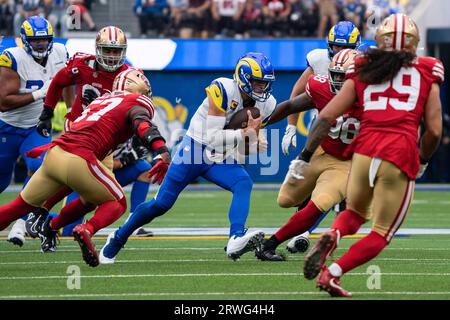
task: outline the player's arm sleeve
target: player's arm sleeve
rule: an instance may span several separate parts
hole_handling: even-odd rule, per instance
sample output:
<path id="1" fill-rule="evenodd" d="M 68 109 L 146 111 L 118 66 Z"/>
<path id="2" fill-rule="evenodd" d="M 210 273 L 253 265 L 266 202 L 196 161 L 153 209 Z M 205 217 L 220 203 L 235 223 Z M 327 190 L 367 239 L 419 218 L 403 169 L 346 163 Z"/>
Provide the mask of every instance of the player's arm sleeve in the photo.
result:
<path id="1" fill-rule="evenodd" d="M 151 117 L 150 113 L 148 109 L 141 106 L 134 106 L 128 113 L 128 119 L 133 129 L 133 131 L 136 135 L 142 142 L 145 147 L 150 150 L 159 154 L 169 151 L 165 143 L 166 142 L 160 133 L 156 125 L 151 122 Z"/>
<path id="2" fill-rule="evenodd" d="M 6 49 L 0 56 L 0 67 L 6 67 L 11 69 L 17 72 L 17 62 L 13 55 L 8 51 Z"/>
<path id="3" fill-rule="evenodd" d="M 57 104 L 62 96 L 63 89 L 67 87 L 75 84 L 74 70 L 72 70 L 68 65 L 57 72 L 53 78 L 50 84 L 44 103 L 44 107 L 48 109 L 54 110 Z"/>
<path id="4" fill-rule="evenodd" d="M 433 83 L 438 83 L 436 84 L 440 85 L 444 82 L 445 78 L 445 70 L 443 64 L 440 60 L 436 59 L 433 59 L 434 61 L 432 68 L 431 75 L 432 73 L 432 79 Z"/>
<path id="5" fill-rule="evenodd" d="M 228 103 L 227 93 L 222 83 L 216 80 L 210 86 L 206 88 L 207 97 L 209 106 L 208 114 L 206 120 L 206 137 L 208 145 L 217 149 L 223 148 L 227 149 L 234 146 L 243 139 L 242 132 L 241 130 L 237 130 L 225 129 L 226 121 L 226 111 Z"/>
<path id="6" fill-rule="evenodd" d="M 224 86 L 220 81 L 215 80 L 205 89 L 206 93 L 209 98 L 211 98 L 214 103 L 215 106 L 224 113 L 225 113 L 228 107 L 228 95 Z"/>

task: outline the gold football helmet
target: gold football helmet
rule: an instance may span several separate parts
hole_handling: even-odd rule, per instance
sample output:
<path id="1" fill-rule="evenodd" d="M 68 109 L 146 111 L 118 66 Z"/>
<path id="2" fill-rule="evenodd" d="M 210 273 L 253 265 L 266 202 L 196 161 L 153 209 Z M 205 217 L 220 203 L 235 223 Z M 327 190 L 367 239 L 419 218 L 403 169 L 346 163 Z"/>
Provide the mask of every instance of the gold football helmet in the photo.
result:
<path id="1" fill-rule="evenodd" d="M 353 63 L 355 58 L 358 53 L 356 50 L 350 49 L 344 49 L 337 53 L 333 58 L 328 68 L 329 73 L 329 77 L 330 89 L 333 93 L 337 94 L 342 87 L 345 81 L 345 76 L 348 69 Z"/>
<path id="2" fill-rule="evenodd" d="M 420 37 L 418 27 L 413 19 L 403 14 L 392 14 L 384 20 L 377 30 L 375 39 L 378 47 L 380 49 L 388 51 L 397 50 L 407 50 L 416 53 Z"/>
<path id="3" fill-rule="evenodd" d="M 107 71 L 113 72 L 120 68 L 124 64 L 126 56 L 127 42 L 126 36 L 122 30 L 114 26 L 103 27 L 98 33 L 95 43 L 96 51 L 96 60 L 99 65 Z"/>
<path id="4" fill-rule="evenodd" d="M 130 68 L 124 71 L 123 71 L 117 75 L 114 81 L 113 86 L 113 91 L 120 91 L 137 94 L 141 94 L 151 98 L 152 94 L 151 84 L 142 71 L 132 68 Z"/>

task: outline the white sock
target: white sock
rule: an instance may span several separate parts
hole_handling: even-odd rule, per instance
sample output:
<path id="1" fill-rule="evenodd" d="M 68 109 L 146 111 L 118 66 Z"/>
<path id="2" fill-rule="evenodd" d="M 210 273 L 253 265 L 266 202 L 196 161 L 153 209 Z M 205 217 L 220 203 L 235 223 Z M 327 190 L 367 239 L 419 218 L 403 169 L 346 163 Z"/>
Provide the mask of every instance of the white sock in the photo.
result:
<path id="1" fill-rule="evenodd" d="M 340 266 L 336 263 L 332 263 L 329 268 L 328 268 L 332 276 L 333 275 L 335 277 L 341 277 L 342 275 L 342 270 Z"/>

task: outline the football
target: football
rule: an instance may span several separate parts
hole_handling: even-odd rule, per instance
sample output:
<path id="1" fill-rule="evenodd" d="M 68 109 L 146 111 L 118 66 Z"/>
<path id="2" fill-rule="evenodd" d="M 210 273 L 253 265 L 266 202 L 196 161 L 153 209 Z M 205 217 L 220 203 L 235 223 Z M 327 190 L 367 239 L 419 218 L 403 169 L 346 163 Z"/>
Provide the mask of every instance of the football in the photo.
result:
<path id="1" fill-rule="evenodd" d="M 248 107 L 238 111 L 234 114 L 230 120 L 230 121 L 225 127 L 225 129 L 231 129 L 235 130 L 245 128 L 247 127 L 248 117 L 247 111 L 251 112 L 253 118 L 257 118 L 260 116 L 260 112 L 258 108 L 256 107 Z"/>

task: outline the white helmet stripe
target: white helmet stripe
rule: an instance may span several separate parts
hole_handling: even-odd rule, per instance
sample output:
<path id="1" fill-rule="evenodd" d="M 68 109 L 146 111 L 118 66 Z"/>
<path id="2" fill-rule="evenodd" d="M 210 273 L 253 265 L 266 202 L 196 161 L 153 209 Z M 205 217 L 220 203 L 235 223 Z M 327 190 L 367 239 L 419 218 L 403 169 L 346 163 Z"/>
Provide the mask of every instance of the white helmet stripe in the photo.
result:
<path id="1" fill-rule="evenodd" d="M 403 48 L 404 39 L 404 35 L 405 19 L 403 14 L 396 14 L 395 19 L 395 38 L 394 49 L 399 50 Z"/>

